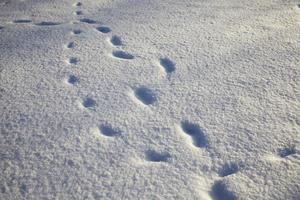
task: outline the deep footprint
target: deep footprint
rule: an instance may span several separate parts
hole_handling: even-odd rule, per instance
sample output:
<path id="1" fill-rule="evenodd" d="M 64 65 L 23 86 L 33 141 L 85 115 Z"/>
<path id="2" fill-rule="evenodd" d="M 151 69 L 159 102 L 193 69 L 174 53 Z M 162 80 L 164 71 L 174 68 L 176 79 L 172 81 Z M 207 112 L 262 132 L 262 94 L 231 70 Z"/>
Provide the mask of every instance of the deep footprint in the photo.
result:
<path id="1" fill-rule="evenodd" d="M 295 145 L 290 145 L 286 147 L 278 150 L 278 155 L 283 158 L 284 158 L 291 155 L 296 154 L 296 150 Z"/>
<path id="2" fill-rule="evenodd" d="M 77 30 L 73 30 L 73 34 L 77 35 L 82 33 L 82 31 L 78 29 Z"/>
<path id="3" fill-rule="evenodd" d="M 74 75 L 70 75 L 68 79 L 68 83 L 72 85 L 74 85 L 79 82 L 79 78 Z"/>
<path id="4" fill-rule="evenodd" d="M 171 157 L 172 156 L 168 153 L 163 153 L 157 152 L 153 150 L 149 150 L 145 152 L 145 157 L 147 161 L 154 162 L 167 162 Z"/>
<path id="5" fill-rule="evenodd" d="M 69 59 L 69 63 L 71 64 L 75 64 L 75 65 L 79 62 L 78 58 L 73 57 Z"/>
<path id="6" fill-rule="evenodd" d="M 85 99 L 84 100 L 82 104 L 85 108 L 89 108 L 90 109 L 96 106 L 96 101 L 93 99 L 89 97 L 88 97 Z"/>
<path id="7" fill-rule="evenodd" d="M 135 97 L 143 103 L 143 104 L 148 105 L 153 104 L 157 99 L 154 93 L 155 92 L 151 92 L 153 91 L 145 87 L 141 87 L 139 88 L 138 88 L 134 91 Z"/>
<path id="8" fill-rule="evenodd" d="M 83 15 L 83 12 L 81 11 L 76 11 L 75 14 L 78 15 Z"/>
<path id="9" fill-rule="evenodd" d="M 239 170 L 239 165 L 238 165 L 235 163 L 226 163 L 219 171 L 218 173 L 220 177 L 223 177 L 231 175 L 237 173 Z"/>
<path id="10" fill-rule="evenodd" d="M 67 48 L 74 48 L 75 47 L 75 43 L 73 42 L 71 42 L 67 44 Z"/>
<path id="11" fill-rule="evenodd" d="M 184 133 L 185 133 L 191 137 L 193 141 L 194 146 L 197 147 L 201 148 L 209 146 L 208 145 L 208 143 L 206 137 L 204 133 L 201 129 L 199 125 L 191 123 L 187 121 L 183 121 L 182 123 L 181 121 L 181 127 Z"/>
<path id="12" fill-rule="evenodd" d="M 44 22 L 37 23 L 34 25 L 41 26 L 53 26 L 60 25 L 60 23 L 54 22 L 50 22 L 42 21 Z"/>
<path id="13" fill-rule="evenodd" d="M 78 7 L 81 6 L 83 5 L 81 4 L 83 3 L 79 2 L 74 5 Z"/>
<path id="14" fill-rule="evenodd" d="M 170 59 L 166 58 L 161 58 L 160 60 L 160 64 L 164 69 L 166 73 L 171 73 L 175 71 L 175 65 Z"/>
<path id="15" fill-rule="evenodd" d="M 215 182 L 210 193 L 213 199 L 214 200 L 235 200 L 237 199 L 233 193 L 227 189 L 227 187 L 224 182 L 220 181 L 216 181 L 218 182 Z"/>
<path id="16" fill-rule="evenodd" d="M 134 56 L 130 54 L 120 50 L 115 50 L 117 51 L 113 51 L 112 55 L 117 58 L 122 59 L 127 59 L 125 60 L 132 59 L 134 58 Z"/>
<path id="17" fill-rule="evenodd" d="M 122 45 L 122 41 L 121 41 L 120 37 L 114 35 L 113 37 L 112 35 L 112 39 L 111 37 L 110 41 L 114 46 L 121 46 Z"/>
<path id="18" fill-rule="evenodd" d="M 86 18 L 82 18 L 84 19 L 80 19 L 79 21 L 85 23 L 91 24 L 95 24 L 98 23 L 94 20 Z"/>
<path id="19" fill-rule="evenodd" d="M 100 133 L 104 135 L 105 136 L 110 137 L 114 137 L 120 135 L 121 135 L 121 131 L 112 127 L 112 126 L 108 124 L 104 124 L 99 126 Z"/>
<path id="20" fill-rule="evenodd" d="M 95 28 L 100 32 L 103 33 L 107 33 L 111 32 L 111 29 L 108 27 L 103 26 Z"/>
<path id="21" fill-rule="evenodd" d="M 20 19 L 18 20 L 14 20 L 13 23 L 30 23 L 33 21 L 25 19 Z"/>

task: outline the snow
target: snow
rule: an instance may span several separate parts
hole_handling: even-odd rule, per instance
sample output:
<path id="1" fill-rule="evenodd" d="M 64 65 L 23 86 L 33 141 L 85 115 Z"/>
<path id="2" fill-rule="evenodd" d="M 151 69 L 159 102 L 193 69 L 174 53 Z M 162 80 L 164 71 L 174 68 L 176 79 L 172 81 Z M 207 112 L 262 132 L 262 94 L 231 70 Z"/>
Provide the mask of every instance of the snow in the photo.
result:
<path id="1" fill-rule="evenodd" d="M 192 199 L 215 200 L 248 199 L 300 199 L 300 69 L 299 65 L 300 49 L 300 13 L 299 2 L 292 0 L 251 0 L 247 1 L 229 0 L 97 0 L 70 1 L 64 0 L 2 0 L 0 4 L 0 47 L 1 163 L 0 199 Z"/>

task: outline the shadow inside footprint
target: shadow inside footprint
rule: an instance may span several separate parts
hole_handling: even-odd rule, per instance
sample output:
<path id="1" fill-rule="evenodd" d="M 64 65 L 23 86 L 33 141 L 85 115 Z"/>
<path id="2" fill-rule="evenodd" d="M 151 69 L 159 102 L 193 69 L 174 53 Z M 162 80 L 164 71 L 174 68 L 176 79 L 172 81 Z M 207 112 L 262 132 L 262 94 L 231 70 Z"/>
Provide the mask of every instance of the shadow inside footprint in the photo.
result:
<path id="1" fill-rule="evenodd" d="M 75 14 L 78 15 L 83 15 L 83 12 L 81 11 L 76 11 Z"/>
<path id="2" fill-rule="evenodd" d="M 95 106 L 96 105 L 96 101 L 91 98 L 87 97 L 88 98 L 84 99 L 83 104 L 83 106 L 87 108 L 91 108 Z"/>
<path id="3" fill-rule="evenodd" d="M 82 31 L 78 29 L 77 30 L 73 30 L 73 34 L 77 35 L 81 33 L 82 33 Z"/>
<path id="4" fill-rule="evenodd" d="M 113 35 L 115 36 L 112 36 L 111 40 L 110 40 L 113 45 L 117 46 L 121 46 L 122 45 L 122 41 L 121 41 L 120 37 Z"/>
<path id="5" fill-rule="evenodd" d="M 283 158 L 291 155 L 296 154 L 296 150 L 295 145 L 290 145 L 286 147 L 278 150 L 278 155 Z"/>
<path id="6" fill-rule="evenodd" d="M 83 3 L 79 2 L 74 5 L 78 7 L 81 6 L 83 5 L 81 4 Z"/>
<path id="7" fill-rule="evenodd" d="M 72 64 L 77 64 L 79 62 L 78 58 L 74 57 L 72 57 L 69 59 L 69 63 Z"/>
<path id="8" fill-rule="evenodd" d="M 13 23 L 29 23 L 33 21 L 25 19 L 20 19 L 18 20 L 14 20 Z"/>
<path id="9" fill-rule="evenodd" d="M 174 71 L 175 71 L 175 65 L 170 59 L 166 58 L 161 58 L 160 61 L 161 66 L 165 69 L 166 73 L 170 73 Z"/>
<path id="10" fill-rule="evenodd" d="M 226 184 L 221 181 L 217 181 L 217 183 L 216 181 L 212 187 L 211 193 L 210 193 L 214 200 L 235 200 L 237 199 L 233 193 L 229 191 L 228 190 Z"/>
<path id="11" fill-rule="evenodd" d="M 117 136 L 121 134 L 121 131 L 113 128 L 111 125 L 105 124 L 106 125 L 102 125 L 99 127 L 100 131 L 104 136 L 111 137 Z"/>
<path id="12" fill-rule="evenodd" d="M 67 48 L 74 48 L 75 47 L 75 43 L 74 42 L 70 42 L 69 44 L 68 42 Z"/>
<path id="13" fill-rule="evenodd" d="M 70 75 L 68 79 L 68 83 L 72 84 L 73 85 L 77 83 L 78 81 L 79 83 L 79 78 L 74 75 Z"/>
<path id="14" fill-rule="evenodd" d="M 145 156 L 147 161 L 154 162 L 167 162 L 171 157 L 172 156 L 168 153 L 160 153 L 153 150 L 149 150 L 145 152 Z"/>
<path id="15" fill-rule="evenodd" d="M 235 163 L 226 163 L 219 171 L 218 173 L 220 177 L 223 177 L 231 175 L 237 173 L 239 170 L 239 165 L 238 165 Z"/>
<path id="16" fill-rule="evenodd" d="M 79 21 L 85 23 L 91 24 L 95 24 L 98 23 L 94 20 L 86 18 L 82 18 L 84 19 L 80 19 Z"/>
<path id="17" fill-rule="evenodd" d="M 101 26 L 102 27 L 97 27 L 96 29 L 101 32 L 103 33 L 107 33 L 111 32 L 111 29 L 109 27 Z"/>
<path id="18" fill-rule="evenodd" d="M 50 22 L 42 21 L 44 22 L 37 23 L 34 25 L 41 26 L 53 26 L 60 25 L 60 23 L 54 22 Z"/>
<path id="19" fill-rule="evenodd" d="M 139 99 L 143 104 L 148 105 L 152 104 L 157 100 L 155 94 L 149 89 L 145 87 L 139 87 L 141 88 L 137 88 L 134 93 L 137 99 Z"/>
<path id="20" fill-rule="evenodd" d="M 202 148 L 208 146 L 208 143 L 206 137 L 204 133 L 201 129 L 199 125 L 191 123 L 187 121 L 183 121 L 182 123 L 181 121 L 181 127 L 184 133 L 185 133 L 191 137 L 193 141 L 194 146 Z"/>
<path id="21" fill-rule="evenodd" d="M 28 192 L 28 189 L 26 185 L 25 184 L 21 184 L 21 187 L 20 185 L 19 190 L 22 196 L 25 197 Z"/>
<path id="22" fill-rule="evenodd" d="M 120 50 L 115 50 L 117 51 L 113 51 L 112 55 L 117 58 L 124 59 L 133 59 L 134 57 L 134 56 L 130 54 Z"/>

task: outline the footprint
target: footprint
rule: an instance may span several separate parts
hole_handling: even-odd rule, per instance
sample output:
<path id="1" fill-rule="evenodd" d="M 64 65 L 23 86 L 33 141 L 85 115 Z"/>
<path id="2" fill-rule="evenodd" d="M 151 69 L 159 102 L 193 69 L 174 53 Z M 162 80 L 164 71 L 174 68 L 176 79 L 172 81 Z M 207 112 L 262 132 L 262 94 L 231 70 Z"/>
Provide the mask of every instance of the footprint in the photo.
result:
<path id="1" fill-rule="evenodd" d="M 138 88 L 137 88 L 134 92 L 135 97 L 141 102 L 145 105 L 149 105 L 155 103 L 153 102 L 157 101 L 157 99 L 154 93 L 155 92 L 151 92 L 153 91 L 149 89 L 143 86 Z"/>
<path id="2" fill-rule="evenodd" d="M 181 121 L 181 128 L 183 132 L 191 137 L 194 145 L 196 147 L 203 148 L 208 146 L 208 143 L 206 137 L 204 133 L 201 129 L 199 125 L 191 123 L 187 121 L 183 121 L 182 123 Z"/>
<path id="3" fill-rule="evenodd" d="M 166 73 L 171 73 L 175 71 L 175 65 L 170 59 L 166 58 L 161 58 L 160 61 L 160 65 L 162 66 Z"/>
<path id="4" fill-rule="evenodd" d="M 109 27 L 101 26 L 96 28 L 96 29 L 102 33 L 107 33 L 111 32 L 111 29 Z"/>
<path id="5" fill-rule="evenodd" d="M 75 47 L 75 43 L 73 42 L 71 42 L 67 44 L 67 48 L 74 48 Z"/>
<path id="6" fill-rule="evenodd" d="M 75 165 L 74 161 L 70 159 L 66 161 L 66 164 L 70 166 L 70 167 L 74 167 Z"/>
<path id="7" fill-rule="evenodd" d="M 68 79 L 68 83 L 72 85 L 74 85 L 79 82 L 79 78 L 74 75 L 70 75 Z"/>
<path id="8" fill-rule="evenodd" d="M 73 5 L 79 7 L 83 5 L 81 2 L 77 2 L 77 3 Z"/>
<path id="9" fill-rule="evenodd" d="M 286 147 L 278 150 L 278 155 L 283 158 L 284 158 L 291 155 L 296 154 L 296 150 L 295 145 L 290 145 Z"/>
<path id="10" fill-rule="evenodd" d="M 149 150 L 145 152 L 145 157 L 147 161 L 154 162 L 167 162 L 171 157 L 172 156 L 168 153 L 163 153 L 157 152 L 153 150 Z"/>
<path id="11" fill-rule="evenodd" d="M 82 31 L 78 29 L 77 30 L 73 30 L 72 33 L 76 35 L 78 35 L 82 33 Z"/>
<path id="12" fill-rule="evenodd" d="M 78 15 L 83 15 L 83 12 L 81 11 L 75 11 L 75 14 Z"/>
<path id="13" fill-rule="evenodd" d="M 105 136 L 110 137 L 114 137 L 120 135 L 121 135 L 121 131 L 112 127 L 110 124 L 103 124 L 99 126 L 100 133 Z"/>
<path id="14" fill-rule="evenodd" d="M 113 51 L 112 55 L 117 58 L 122 59 L 127 59 L 125 60 L 132 59 L 134 58 L 134 56 L 130 54 L 120 50 L 115 50 L 117 51 Z"/>
<path id="15" fill-rule="evenodd" d="M 84 99 L 82 103 L 82 105 L 86 108 L 92 109 L 92 108 L 96 106 L 96 101 L 93 99 L 89 97 L 88 97 Z"/>
<path id="16" fill-rule="evenodd" d="M 91 24 L 95 24 L 98 23 L 94 20 L 86 18 L 82 18 L 84 19 L 80 19 L 79 21 L 85 23 Z"/>
<path id="17" fill-rule="evenodd" d="M 23 183 L 22 185 L 21 183 L 21 187 L 20 185 L 19 190 L 22 196 L 25 197 L 28 192 L 28 190 L 27 186 Z"/>
<path id="18" fill-rule="evenodd" d="M 119 37 L 115 35 L 111 37 L 113 38 L 110 39 L 111 44 L 115 46 L 121 46 L 122 45 L 122 41 L 121 41 L 120 37 Z"/>
<path id="19" fill-rule="evenodd" d="M 69 60 L 69 64 L 75 64 L 75 65 L 79 62 L 78 58 L 74 57 L 71 57 Z"/>
<path id="20" fill-rule="evenodd" d="M 34 25 L 41 26 L 53 26 L 60 25 L 60 23 L 54 22 L 50 22 L 42 21 L 44 22 L 37 23 Z"/>
<path id="21" fill-rule="evenodd" d="M 14 20 L 13 23 L 30 23 L 33 21 L 25 19 L 20 19 L 18 20 Z"/>
<path id="22" fill-rule="evenodd" d="M 227 188 L 227 187 L 225 183 L 221 181 L 216 181 L 213 185 L 210 193 L 213 199 L 214 200 L 235 200 L 237 199 L 235 195 L 230 191 Z"/>
<path id="23" fill-rule="evenodd" d="M 239 165 L 238 165 L 235 163 L 226 163 L 219 171 L 218 173 L 220 177 L 223 177 L 231 175 L 237 173 L 239 170 Z"/>

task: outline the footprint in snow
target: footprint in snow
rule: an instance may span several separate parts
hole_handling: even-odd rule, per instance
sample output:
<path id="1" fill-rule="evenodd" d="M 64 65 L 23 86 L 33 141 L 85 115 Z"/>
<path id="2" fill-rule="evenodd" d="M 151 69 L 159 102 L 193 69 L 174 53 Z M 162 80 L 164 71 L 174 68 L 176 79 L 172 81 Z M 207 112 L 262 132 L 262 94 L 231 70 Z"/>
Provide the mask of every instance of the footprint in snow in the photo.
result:
<path id="1" fill-rule="evenodd" d="M 111 32 L 111 29 L 108 27 L 104 26 L 101 26 L 96 28 L 99 32 L 103 33 L 107 33 Z"/>
<path id="2" fill-rule="evenodd" d="M 79 19 L 80 22 L 85 23 L 91 24 L 95 24 L 98 22 L 92 19 L 86 18 L 82 18 L 84 19 Z"/>
<path id="3" fill-rule="evenodd" d="M 238 172 L 240 167 L 238 164 L 234 163 L 225 163 L 222 167 L 218 172 L 218 173 L 220 177 L 224 177 L 234 174 Z"/>
<path id="4" fill-rule="evenodd" d="M 74 64 L 74 65 L 78 64 L 79 60 L 79 59 L 75 57 L 73 57 L 69 58 L 69 62 L 68 60 L 69 64 Z"/>
<path id="5" fill-rule="evenodd" d="M 46 21 L 42 21 L 44 22 L 37 23 L 34 25 L 41 26 L 54 26 L 62 24 L 61 23 Z"/>
<path id="6" fill-rule="evenodd" d="M 82 33 L 83 32 L 79 29 L 75 29 L 77 30 L 73 30 L 72 32 L 74 35 L 78 35 Z"/>
<path id="7" fill-rule="evenodd" d="M 83 12 L 81 11 L 75 11 L 75 15 L 83 15 Z"/>
<path id="8" fill-rule="evenodd" d="M 174 62 L 173 62 L 168 58 L 161 58 L 160 60 L 160 64 L 163 69 L 164 69 L 167 74 L 169 74 L 175 71 L 175 66 Z"/>
<path id="9" fill-rule="evenodd" d="M 145 158 L 147 161 L 154 162 L 167 162 L 171 157 L 170 153 L 164 152 L 163 153 L 152 150 L 149 150 L 145 152 Z"/>
<path id="10" fill-rule="evenodd" d="M 19 20 L 15 20 L 12 22 L 18 24 L 27 23 L 31 23 L 32 21 L 31 20 L 23 19 L 17 19 Z"/>
<path id="11" fill-rule="evenodd" d="M 96 105 L 96 101 L 93 99 L 89 97 L 88 97 L 84 99 L 82 103 L 82 106 L 88 109 L 93 109 Z"/>
<path id="12" fill-rule="evenodd" d="M 70 75 L 67 80 L 67 81 L 70 85 L 74 85 L 78 83 L 79 82 L 79 78 L 78 77 L 74 75 Z"/>
<path id="13" fill-rule="evenodd" d="M 181 121 L 181 128 L 183 132 L 184 133 L 189 136 L 192 140 L 194 146 L 199 148 L 203 148 L 208 146 L 208 142 L 206 137 L 204 133 L 198 124 L 191 123 L 187 121 L 183 121 L 182 123 Z"/>
<path id="14" fill-rule="evenodd" d="M 121 38 L 118 36 L 115 35 L 111 37 L 110 42 L 113 46 L 121 46 L 122 44 Z"/>
<path id="15" fill-rule="evenodd" d="M 74 4 L 74 6 L 79 7 L 83 5 L 81 2 L 78 2 Z"/>
<path id="16" fill-rule="evenodd" d="M 113 57 L 120 59 L 130 60 L 135 58 L 134 57 L 134 56 L 126 52 L 119 50 L 115 50 L 117 51 L 113 51 L 112 56 L 113 54 Z"/>
<path id="17" fill-rule="evenodd" d="M 135 98 L 139 100 L 139 101 L 145 105 L 149 105 L 153 104 L 157 100 L 156 96 L 153 91 L 148 88 L 147 88 L 143 86 L 141 87 L 140 87 L 136 89 L 135 88 L 134 94 Z"/>
<path id="18" fill-rule="evenodd" d="M 278 150 L 278 155 L 282 158 L 286 158 L 284 157 L 290 156 L 296 154 L 296 150 L 295 145 L 291 145 L 291 144 L 287 146 Z"/>
<path id="19" fill-rule="evenodd" d="M 235 200 L 238 198 L 230 191 L 229 191 L 225 183 L 221 181 L 216 181 L 213 185 L 210 192 L 211 195 L 213 200 Z"/>
<path id="20" fill-rule="evenodd" d="M 75 43 L 74 42 L 70 42 L 65 46 L 70 49 L 75 47 Z"/>
<path id="21" fill-rule="evenodd" d="M 99 130 L 101 134 L 107 137 L 115 137 L 121 135 L 121 131 L 118 129 L 114 128 L 109 124 L 103 124 L 99 126 Z"/>

